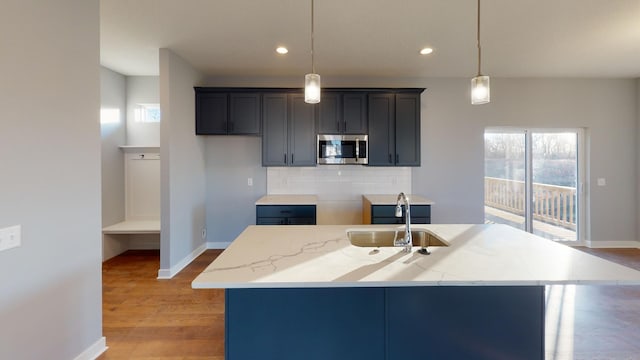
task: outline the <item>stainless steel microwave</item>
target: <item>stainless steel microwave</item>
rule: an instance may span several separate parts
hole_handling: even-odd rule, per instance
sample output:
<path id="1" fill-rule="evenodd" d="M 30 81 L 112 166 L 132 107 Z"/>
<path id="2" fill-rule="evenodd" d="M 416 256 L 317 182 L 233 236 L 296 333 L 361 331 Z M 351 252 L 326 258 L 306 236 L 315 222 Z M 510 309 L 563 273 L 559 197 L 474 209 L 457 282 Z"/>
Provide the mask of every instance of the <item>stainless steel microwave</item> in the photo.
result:
<path id="1" fill-rule="evenodd" d="M 317 135 L 317 164 L 368 164 L 368 135 Z"/>

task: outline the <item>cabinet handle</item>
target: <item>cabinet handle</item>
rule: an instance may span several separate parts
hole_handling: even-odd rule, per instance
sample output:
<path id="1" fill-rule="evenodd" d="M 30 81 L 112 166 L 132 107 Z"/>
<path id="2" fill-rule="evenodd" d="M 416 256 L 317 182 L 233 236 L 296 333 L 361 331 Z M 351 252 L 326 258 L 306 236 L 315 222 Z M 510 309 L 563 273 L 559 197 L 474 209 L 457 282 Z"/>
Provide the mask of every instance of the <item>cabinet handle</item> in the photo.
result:
<path id="1" fill-rule="evenodd" d="M 294 154 L 292 152 L 291 159 L 291 163 L 293 164 L 295 162 L 294 158 Z"/>
<path id="2" fill-rule="evenodd" d="M 399 163 L 399 154 L 396 154 L 396 163 Z"/>
<path id="3" fill-rule="evenodd" d="M 343 123 L 343 132 L 346 132 L 346 119 Z"/>
<path id="4" fill-rule="evenodd" d="M 392 163 L 392 156 L 389 152 L 388 158 L 389 156 L 388 162 L 391 163 Z"/>
<path id="5" fill-rule="evenodd" d="M 285 152 L 284 157 L 284 164 L 287 164 L 287 155 Z"/>

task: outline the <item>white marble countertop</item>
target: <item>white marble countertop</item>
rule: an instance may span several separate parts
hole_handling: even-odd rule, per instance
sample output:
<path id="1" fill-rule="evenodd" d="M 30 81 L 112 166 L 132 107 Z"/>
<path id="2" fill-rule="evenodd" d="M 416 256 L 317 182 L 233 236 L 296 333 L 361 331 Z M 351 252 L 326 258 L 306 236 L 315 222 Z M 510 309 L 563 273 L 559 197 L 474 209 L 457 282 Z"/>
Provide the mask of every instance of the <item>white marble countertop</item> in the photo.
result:
<path id="1" fill-rule="evenodd" d="M 640 285 L 640 272 L 505 225 L 488 225 L 423 224 L 415 225 L 414 229 L 424 229 L 449 243 L 449 247 L 430 247 L 431 255 L 418 254 L 415 247 L 413 253 L 403 253 L 400 248 L 368 248 L 352 246 L 346 236 L 346 229 L 395 228 L 387 225 L 250 226 L 214 261 L 192 282 L 193 288 L 377 287 L 400 286 L 445 286 L 579 284 Z"/>
<path id="2" fill-rule="evenodd" d="M 256 201 L 255 205 L 317 205 L 318 200 L 316 195 L 267 195 L 262 197 Z"/>
<path id="3" fill-rule="evenodd" d="M 363 194 L 363 198 L 368 201 L 373 205 L 396 205 L 397 197 L 398 194 L 393 195 L 391 194 Z M 410 205 L 431 205 L 436 204 L 431 200 L 426 198 L 420 195 L 408 194 Z"/>

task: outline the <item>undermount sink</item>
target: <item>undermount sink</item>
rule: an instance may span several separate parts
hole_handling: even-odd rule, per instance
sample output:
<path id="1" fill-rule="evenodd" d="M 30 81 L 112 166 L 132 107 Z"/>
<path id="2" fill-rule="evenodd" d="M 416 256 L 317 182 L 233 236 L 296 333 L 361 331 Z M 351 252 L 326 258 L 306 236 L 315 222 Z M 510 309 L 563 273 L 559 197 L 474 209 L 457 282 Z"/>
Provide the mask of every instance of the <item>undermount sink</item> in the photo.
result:
<path id="1" fill-rule="evenodd" d="M 405 230 L 383 229 L 378 230 L 370 229 L 352 229 L 347 231 L 347 236 L 352 245 L 362 247 L 394 247 L 394 241 L 396 238 L 400 239 L 405 236 Z M 438 246 L 449 246 L 449 244 L 424 230 L 413 230 L 411 231 L 413 242 L 413 246 L 429 247 Z"/>

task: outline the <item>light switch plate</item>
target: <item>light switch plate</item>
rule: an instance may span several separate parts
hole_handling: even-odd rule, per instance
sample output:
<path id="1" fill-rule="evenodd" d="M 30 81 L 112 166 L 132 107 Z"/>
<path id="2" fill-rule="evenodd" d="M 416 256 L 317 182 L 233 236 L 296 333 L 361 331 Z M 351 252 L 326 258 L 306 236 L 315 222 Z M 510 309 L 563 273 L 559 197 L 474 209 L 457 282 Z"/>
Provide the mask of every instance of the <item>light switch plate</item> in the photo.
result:
<path id="1" fill-rule="evenodd" d="M 0 230 L 0 251 L 1 251 L 21 246 L 21 225 L 17 225 L 1 229 Z"/>
<path id="2" fill-rule="evenodd" d="M 597 181 L 597 185 L 600 186 L 606 186 L 606 179 L 604 178 L 598 178 Z"/>

